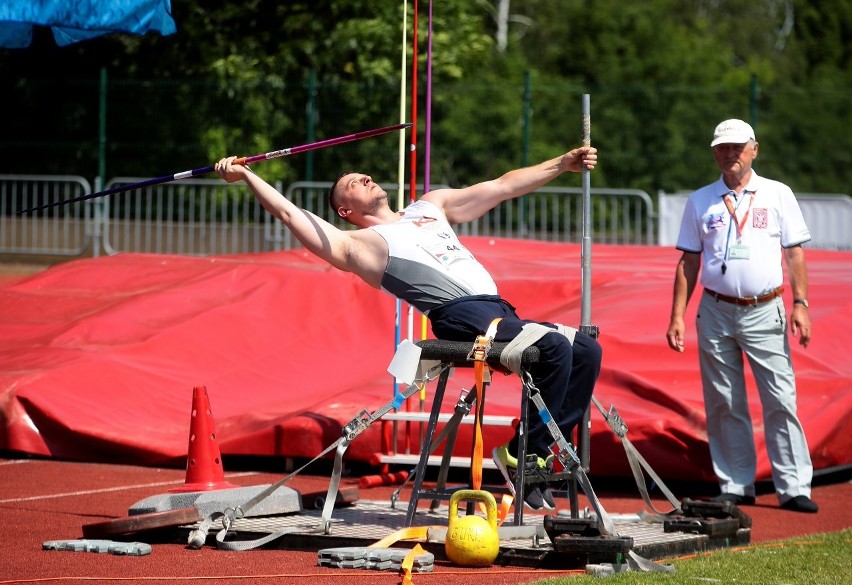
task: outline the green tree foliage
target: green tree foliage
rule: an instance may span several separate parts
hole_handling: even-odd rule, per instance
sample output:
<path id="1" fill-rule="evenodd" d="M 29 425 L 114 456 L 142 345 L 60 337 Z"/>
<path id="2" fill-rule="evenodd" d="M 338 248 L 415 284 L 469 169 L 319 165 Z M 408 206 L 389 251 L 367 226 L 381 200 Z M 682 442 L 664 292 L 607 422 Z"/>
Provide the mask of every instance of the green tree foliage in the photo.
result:
<path id="1" fill-rule="evenodd" d="M 428 35 L 429 0 L 419 0 L 417 174 L 423 173 L 425 154 L 430 151 L 430 183 L 468 184 L 514 167 L 527 157 L 532 162 L 553 156 L 580 141 L 580 95 L 591 94 L 592 138 L 603 154 L 594 185 L 671 191 L 692 189 L 717 177 L 708 146 L 713 126 L 722 119 L 736 116 L 754 123 L 761 146 L 758 171 L 806 192 L 851 192 L 850 36 L 852 5 L 846 0 L 661 0 L 626 2 L 619 0 L 514 0 L 504 29 L 496 21 L 498 0 L 445 0 L 433 5 L 432 39 Z M 100 72 L 107 76 L 106 175 L 156 176 L 208 164 L 226 154 L 250 155 L 399 122 L 403 48 L 406 60 L 406 95 L 412 89 L 411 42 L 414 3 L 361 0 L 250 0 L 225 4 L 206 0 L 173 0 L 178 33 L 167 37 L 114 35 L 58 49 L 46 31 L 39 31 L 31 49 L 0 51 L 0 78 L 13 111 L 0 138 L 0 173 L 97 174 Z M 315 179 L 331 180 L 343 168 L 361 168 L 385 181 L 395 180 L 399 157 L 397 136 L 387 136 L 311 153 Z M 306 155 L 264 163 L 263 176 L 288 182 L 306 177 Z M 524 142 L 524 77 L 529 72 L 532 85 L 530 144 Z M 498 30 L 508 30 L 506 49 L 497 49 Z M 425 124 L 427 106 L 432 120 L 428 145 Z M 431 100 L 427 103 L 427 70 L 431 78 Z M 402 7 L 408 10 L 404 40 Z M 402 117 L 412 118 L 407 103 Z M 428 42 L 433 48 L 427 69 Z"/>
<path id="2" fill-rule="evenodd" d="M 765 111 L 760 113 L 761 151 L 762 169 L 768 165 L 773 175 L 784 177 L 804 192 L 829 192 L 852 193 L 852 131 L 852 98 L 850 92 L 852 78 L 852 4 L 843 0 L 820 0 L 812 2 L 795 2 L 795 25 L 783 53 L 786 58 L 778 68 L 777 82 L 762 92 L 766 96 L 762 103 Z M 766 139 L 770 140 L 770 148 L 766 148 Z"/>
<path id="3" fill-rule="evenodd" d="M 609 184 L 627 185 L 652 191 L 685 189 L 712 180 L 717 175 L 708 151 L 710 133 L 717 122 L 730 116 L 750 120 L 751 77 L 763 80 L 765 93 L 785 58 L 775 49 L 780 27 L 779 2 L 659 0 L 654 2 L 626 3 L 614 0 L 591 2 L 581 0 L 559 3 L 534 0 L 522 4 L 528 15 L 536 18 L 537 33 L 523 37 L 523 51 L 536 56 L 534 68 L 577 84 L 592 95 L 593 140 L 607 155 L 601 167 Z M 559 128 L 557 108 L 546 109 L 552 115 L 543 128 Z M 547 86 L 557 87 L 555 80 Z"/>

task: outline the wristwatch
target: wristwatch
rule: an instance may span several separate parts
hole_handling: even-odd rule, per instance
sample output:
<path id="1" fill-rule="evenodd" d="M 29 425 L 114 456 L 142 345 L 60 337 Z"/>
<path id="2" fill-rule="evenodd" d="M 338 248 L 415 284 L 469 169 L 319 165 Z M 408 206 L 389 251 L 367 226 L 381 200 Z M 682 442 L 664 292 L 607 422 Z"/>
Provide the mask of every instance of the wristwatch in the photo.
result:
<path id="1" fill-rule="evenodd" d="M 794 299 L 793 304 L 803 305 L 805 308 L 809 308 L 809 304 L 807 300 L 808 299 Z"/>

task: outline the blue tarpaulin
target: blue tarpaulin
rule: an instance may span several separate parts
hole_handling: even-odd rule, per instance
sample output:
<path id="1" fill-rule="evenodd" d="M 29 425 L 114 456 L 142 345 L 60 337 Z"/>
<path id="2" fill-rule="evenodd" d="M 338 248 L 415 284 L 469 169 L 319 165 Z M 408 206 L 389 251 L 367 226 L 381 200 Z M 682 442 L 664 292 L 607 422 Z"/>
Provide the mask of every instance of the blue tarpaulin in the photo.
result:
<path id="1" fill-rule="evenodd" d="M 165 35 L 174 34 L 177 30 L 171 14 L 170 0 L 3 0 L 0 4 L 0 47 L 13 48 L 23 48 L 32 44 L 33 26 L 51 27 L 57 45 L 63 46 L 111 33 L 124 33 L 141 35 L 151 31 Z"/>

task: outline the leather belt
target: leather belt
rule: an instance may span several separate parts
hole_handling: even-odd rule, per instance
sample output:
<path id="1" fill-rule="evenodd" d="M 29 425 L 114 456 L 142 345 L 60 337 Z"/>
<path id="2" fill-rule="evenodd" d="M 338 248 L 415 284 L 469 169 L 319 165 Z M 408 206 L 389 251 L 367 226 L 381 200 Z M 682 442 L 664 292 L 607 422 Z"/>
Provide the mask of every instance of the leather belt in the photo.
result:
<path id="1" fill-rule="evenodd" d="M 754 306 L 771 300 L 783 294 L 784 286 L 780 286 L 773 291 L 764 295 L 744 298 L 734 297 L 723 295 L 709 289 L 704 289 L 705 292 L 717 300 L 741 306 Z"/>

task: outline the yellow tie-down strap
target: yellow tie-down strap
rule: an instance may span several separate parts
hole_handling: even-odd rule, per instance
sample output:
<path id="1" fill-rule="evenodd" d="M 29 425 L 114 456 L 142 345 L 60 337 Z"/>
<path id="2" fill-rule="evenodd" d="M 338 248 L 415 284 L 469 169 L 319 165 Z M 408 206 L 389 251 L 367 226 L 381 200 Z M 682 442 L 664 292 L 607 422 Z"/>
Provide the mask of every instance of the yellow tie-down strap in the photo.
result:
<path id="1" fill-rule="evenodd" d="M 401 529 L 394 532 L 382 539 L 370 545 L 369 548 L 387 548 L 394 544 L 400 540 L 419 539 L 425 540 L 429 527 L 423 526 L 421 527 L 410 527 Z M 413 585 L 412 571 L 415 557 L 425 552 L 423 548 L 417 543 L 411 550 L 402 561 L 400 573 L 401 577 L 401 585 Z"/>
<path id="2" fill-rule="evenodd" d="M 414 559 L 419 555 L 425 552 L 420 544 L 416 544 L 406 556 L 401 564 L 400 574 L 401 578 L 400 585 L 413 585 L 413 577 L 412 575 L 414 563 Z"/>
<path id="3" fill-rule="evenodd" d="M 434 528 L 438 529 L 447 528 L 440 526 L 415 526 L 398 529 L 380 540 L 370 544 L 368 548 L 387 548 L 402 540 L 423 540 L 427 539 L 429 530 Z M 497 522 L 498 526 L 502 525 L 509 513 L 514 500 L 512 496 L 508 494 L 504 494 L 497 508 Z M 478 507 L 483 513 L 487 513 L 484 504 L 480 503 Z"/>
<path id="4" fill-rule="evenodd" d="M 447 527 L 439 526 L 432 527 L 426 526 L 417 526 L 399 529 L 380 540 L 370 545 L 369 548 L 387 548 L 402 540 L 426 540 L 431 529 L 443 529 Z M 425 551 L 420 544 L 415 544 L 402 562 L 400 571 L 401 581 L 400 585 L 413 585 L 413 569 L 414 559 Z M 502 525 L 510 510 L 513 500 L 511 495 L 505 494 L 497 509 L 497 519 L 498 527 Z M 479 506 L 485 514 L 484 503 L 480 502 Z"/>

